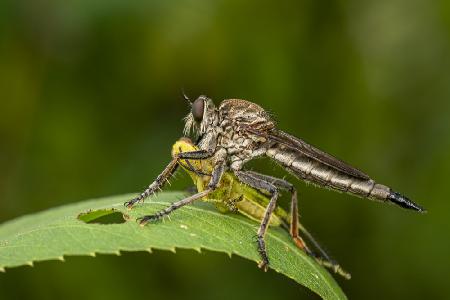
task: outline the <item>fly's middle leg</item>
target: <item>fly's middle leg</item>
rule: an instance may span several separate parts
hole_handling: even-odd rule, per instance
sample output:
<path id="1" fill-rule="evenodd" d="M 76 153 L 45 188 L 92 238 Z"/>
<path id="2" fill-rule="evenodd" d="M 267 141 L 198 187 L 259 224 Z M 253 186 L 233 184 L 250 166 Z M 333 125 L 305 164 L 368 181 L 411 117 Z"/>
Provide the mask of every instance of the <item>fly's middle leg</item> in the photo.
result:
<path id="1" fill-rule="evenodd" d="M 240 171 L 235 171 L 235 175 L 237 176 L 240 181 L 256 189 L 265 190 L 269 192 L 271 196 L 269 203 L 267 206 L 257 234 L 257 239 L 258 251 L 260 255 L 262 260 L 258 266 L 265 271 L 267 271 L 269 266 L 269 261 L 266 248 L 265 239 L 264 239 L 270 220 L 270 218 L 275 208 L 277 199 L 279 195 L 278 188 L 273 184 L 265 179 L 259 178 L 250 172 Z"/>
<path id="2" fill-rule="evenodd" d="M 291 195 L 290 215 L 289 230 L 291 236 L 296 246 L 304 251 L 311 256 L 315 256 L 306 245 L 302 238 L 299 236 L 298 219 L 298 195 L 294 185 L 287 181 L 283 179 L 278 178 L 262 174 L 250 171 L 245 173 L 252 175 L 252 176 L 266 181 L 272 184 L 278 188 L 288 191 Z"/>

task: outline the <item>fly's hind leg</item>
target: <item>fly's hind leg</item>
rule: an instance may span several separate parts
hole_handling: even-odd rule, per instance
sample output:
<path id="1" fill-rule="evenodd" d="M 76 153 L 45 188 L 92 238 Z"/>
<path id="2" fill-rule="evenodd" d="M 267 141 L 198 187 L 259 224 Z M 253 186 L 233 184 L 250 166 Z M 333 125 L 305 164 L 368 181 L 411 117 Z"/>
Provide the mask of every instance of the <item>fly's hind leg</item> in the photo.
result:
<path id="1" fill-rule="evenodd" d="M 298 222 L 298 203 L 297 192 L 294 186 L 286 180 L 250 171 L 246 172 L 246 173 L 266 181 L 276 186 L 278 188 L 291 192 L 291 218 L 289 226 L 290 235 L 293 239 L 296 246 L 303 250 L 317 261 L 321 265 L 332 270 L 336 273 L 347 279 L 351 279 L 351 275 L 347 272 L 327 254 L 307 229 Z M 320 254 L 320 256 L 310 250 L 299 235 L 299 229 L 312 244 Z"/>
<path id="2" fill-rule="evenodd" d="M 252 176 L 268 182 L 272 184 L 278 188 L 288 191 L 291 195 L 291 199 L 290 212 L 291 219 L 289 223 L 289 231 L 292 238 L 296 246 L 304 251 L 309 255 L 314 256 L 313 254 L 299 235 L 298 224 L 298 202 L 297 191 L 293 184 L 283 179 L 278 178 L 250 171 L 245 172 Z"/>
<path id="3" fill-rule="evenodd" d="M 243 171 L 235 171 L 235 175 L 237 176 L 240 181 L 256 189 L 263 190 L 270 192 L 271 198 L 267 206 L 257 234 L 257 239 L 258 251 L 260 255 L 262 260 L 258 266 L 265 271 L 267 271 L 269 266 L 269 261 L 266 249 L 265 240 L 264 238 L 270 221 L 270 218 L 275 208 L 277 199 L 279 195 L 278 189 L 275 185 L 268 181 L 264 179 L 255 176 L 252 173 Z"/>

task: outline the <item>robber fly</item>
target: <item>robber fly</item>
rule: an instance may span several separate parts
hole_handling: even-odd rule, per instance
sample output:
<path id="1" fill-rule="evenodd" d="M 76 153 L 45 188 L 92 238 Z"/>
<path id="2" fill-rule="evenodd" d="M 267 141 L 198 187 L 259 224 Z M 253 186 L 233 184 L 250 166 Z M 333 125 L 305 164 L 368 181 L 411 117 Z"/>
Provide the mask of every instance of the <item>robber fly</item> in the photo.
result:
<path id="1" fill-rule="evenodd" d="M 230 171 L 226 171 L 222 176 L 219 186 L 215 191 L 202 199 L 203 201 L 212 202 L 221 213 L 239 213 L 249 218 L 259 222 L 263 219 L 265 210 L 270 200 L 269 196 L 266 191 L 257 190 L 239 181 L 237 177 Z M 308 255 L 321 265 L 328 268 L 347 279 L 350 279 L 351 275 L 342 269 L 340 265 L 333 260 L 328 255 L 304 226 L 299 222 L 297 207 L 291 206 L 291 212 L 287 213 L 281 206 L 277 206 L 274 210 L 269 222 L 269 226 L 279 226 L 288 231 L 294 242 L 294 244 L 305 250 Z M 180 159 L 179 164 L 184 171 L 188 173 L 195 185 L 197 191 L 201 192 L 205 190 L 209 182 L 211 172 L 213 168 L 213 164 L 211 159 L 194 161 Z M 178 140 L 172 147 L 172 156 L 175 157 L 181 153 L 200 150 L 189 138 L 184 137 Z M 270 182 L 278 182 L 284 185 L 286 189 L 292 192 L 292 197 L 296 197 L 295 189 L 290 183 L 284 180 L 271 177 Z M 304 243 L 302 239 L 299 235 L 299 231 L 306 237 L 313 248 Z M 298 200 L 294 199 L 291 204 L 296 204 Z"/>
<path id="2" fill-rule="evenodd" d="M 264 237 L 269 224 L 270 217 L 275 209 L 280 190 L 287 190 L 296 195 L 296 188 L 288 188 L 283 180 L 275 180 L 270 176 L 247 171 L 243 169 L 245 163 L 257 157 L 266 156 L 272 159 L 298 178 L 320 186 L 348 193 L 373 200 L 392 203 L 404 208 L 425 212 L 423 208 L 406 197 L 386 186 L 377 183 L 361 171 L 295 137 L 276 128 L 276 124 L 269 114 L 261 107 L 254 103 L 245 100 L 235 99 L 224 100 L 219 107 L 215 106 L 212 100 L 205 96 L 201 96 L 192 102 L 185 96 L 191 107 L 191 111 L 185 119 L 185 135 L 189 134 L 192 129 L 198 136 L 197 150 L 188 152 L 182 152 L 175 156 L 163 171 L 145 191 L 135 198 L 124 204 L 129 208 L 160 190 L 177 169 L 181 160 L 202 160 L 211 159 L 213 166 L 206 189 L 182 200 L 174 203 L 168 207 L 152 215 L 144 216 L 138 219 L 141 225 L 157 220 L 168 215 L 175 210 L 213 193 L 219 186 L 223 173 L 229 170 L 237 177 L 239 181 L 255 189 L 266 191 L 270 196 L 270 200 L 264 212 L 257 235 L 257 247 L 262 260 L 259 266 L 266 271 L 269 264 Z M 296 242 L 297 246 L 307 251 L 306 247 L 299 238 Z M 292 197 L 292 206 L 297 207 L 297 197 Z"/>

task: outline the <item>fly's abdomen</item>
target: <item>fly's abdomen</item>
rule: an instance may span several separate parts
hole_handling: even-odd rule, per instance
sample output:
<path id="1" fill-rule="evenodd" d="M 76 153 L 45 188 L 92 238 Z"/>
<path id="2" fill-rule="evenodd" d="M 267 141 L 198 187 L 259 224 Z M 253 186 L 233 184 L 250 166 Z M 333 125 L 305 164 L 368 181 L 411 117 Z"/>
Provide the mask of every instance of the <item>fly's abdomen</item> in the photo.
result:
<path id="1" fill-rule="evenodd" d="M 426 210 L 403 195 L 394 191 L 385 185 L 379 184 L 365 175 L 364 178 L 350 174 L 307 156 L 298 151 L 293 150 L 278 144 L 276 144 L 267 150 L 266 155 L 270 157 L 280 164 L 296 176 L 306 181 L 325 187 L 353 194 L 362 197 L 374 200 L 390 202 L 400 206 L 404 208 L 411 209 L 421 212 L 426 212 Z"/>
<path id="2" fill-rule="evenodd" d="M 272 158 L 295 175 L 308 182 L 321 186 L 353 194 L 361 197 L 370 198 L 376 200 L 386 201 L 390 193 L 390 189 L 383 185 L 377 184 L 371 179 L 361 179 L 344 173 L 318 161 L 308 157 L 300 153 L 278 145 L 267 150 L 267 156 Z"/>

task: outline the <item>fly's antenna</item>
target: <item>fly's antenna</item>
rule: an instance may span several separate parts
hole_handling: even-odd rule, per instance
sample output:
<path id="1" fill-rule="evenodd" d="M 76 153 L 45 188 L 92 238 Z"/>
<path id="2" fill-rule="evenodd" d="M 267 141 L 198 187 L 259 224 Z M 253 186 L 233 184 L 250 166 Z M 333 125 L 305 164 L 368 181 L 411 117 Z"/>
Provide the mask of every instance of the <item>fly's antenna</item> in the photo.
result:
<path id="1" fill-rule="evenodd" d="M 184 88 L 181 88 L 180 93 L 181 91 L 181 95 L 185 101 L 186 100 L 188 102 L 189 106 L 192 106 L 192 102 L 188 96 L 186 94 Z"/>

